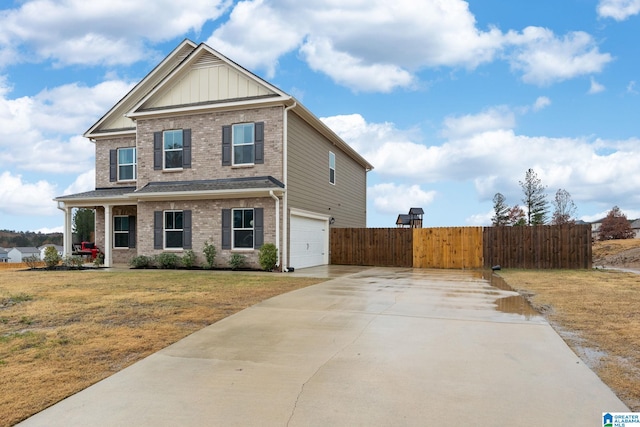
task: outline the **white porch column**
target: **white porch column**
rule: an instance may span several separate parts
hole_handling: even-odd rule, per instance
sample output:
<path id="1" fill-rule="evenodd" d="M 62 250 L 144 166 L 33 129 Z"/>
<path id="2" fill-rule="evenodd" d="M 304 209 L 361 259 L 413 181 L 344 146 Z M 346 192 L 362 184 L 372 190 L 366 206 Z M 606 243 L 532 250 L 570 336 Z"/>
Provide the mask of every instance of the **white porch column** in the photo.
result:
<path id="1" fill-rule="evenodd" d="M 105 215 L 105 220 L 104 257 L 104 267 L 111 267 L 112 265 L 112 227 L 112 205 L 104 205 Z"/>
<path id="2" fill-rule="evenodd" d="M 73 251 L 72 240 L 72 208 L 64 205 L 65 204 L 58 202 L 58 208 L 64 212 L 63 242 L 63 256 L 71 256 Z"/>

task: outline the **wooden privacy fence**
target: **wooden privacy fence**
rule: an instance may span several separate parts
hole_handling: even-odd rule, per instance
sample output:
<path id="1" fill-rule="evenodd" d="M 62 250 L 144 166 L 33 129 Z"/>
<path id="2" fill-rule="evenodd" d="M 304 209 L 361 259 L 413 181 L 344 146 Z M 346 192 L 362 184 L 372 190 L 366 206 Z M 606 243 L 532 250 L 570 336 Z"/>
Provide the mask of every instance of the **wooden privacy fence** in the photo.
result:
<path id="1" fill-rule="evenodd" d="M 570 226 L 474 227 L 426 228 L 420 229 L 390 228 L 372 229 L 356 228 L 352 229 L 336 228 L 331 229 L 330 242 L 330 264 L 388 266 L 425 268 L 470 269 L 488 268 L 497 265 L 506 268 L 534 268 L 545 269 L 560 268 L 573 269 L 592 268 L 591 224 Z"/>
<path id="2" fill-rule="evenodd" d="M 498 265 L 504 268 L 552 269 L 558 268 L 569 269 L 592 269 L 592 237 L 590 224 L 579 224 L 581 225 L 502 227 L 489 227 L 484 229 L 484 263 L 486 267 Z"/>

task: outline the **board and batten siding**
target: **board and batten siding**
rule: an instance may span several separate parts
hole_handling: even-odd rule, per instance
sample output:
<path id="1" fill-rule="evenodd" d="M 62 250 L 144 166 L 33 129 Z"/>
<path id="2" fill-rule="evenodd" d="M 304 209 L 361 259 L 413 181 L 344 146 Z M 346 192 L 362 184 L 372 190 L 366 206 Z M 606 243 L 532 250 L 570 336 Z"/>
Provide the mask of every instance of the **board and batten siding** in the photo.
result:
<path id="1" fill-rule="evenodd" d="M 335 218 L 335 222 L 332 227 L 342 228 L 347 227 L 366 227 L 366 170 L 350 157 L 295 114 L 288 114 L 288 208 L 300 209 Z M 334 152 L 336 159 L 336 180 L 334 185 L 329 182 L 329 151 Z"/>

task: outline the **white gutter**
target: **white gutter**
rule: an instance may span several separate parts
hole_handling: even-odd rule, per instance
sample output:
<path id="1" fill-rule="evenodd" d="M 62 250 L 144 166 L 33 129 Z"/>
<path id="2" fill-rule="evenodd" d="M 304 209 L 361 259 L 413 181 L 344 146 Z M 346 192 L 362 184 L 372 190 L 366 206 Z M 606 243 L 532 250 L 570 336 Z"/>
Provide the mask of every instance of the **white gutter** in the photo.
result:
<path id="1" fill-rule="evenodd" d="M 280 264 L 280 218 L 279 205 L 280 199 L 276 196 L 272 190 L 268 193 L 275 201 L 275 209 L 276 213 L 275 218 L 276 218 L 275 223 L 275 244 L 277 251 L 277 260 L 276 265 L 279 266 Z"/>
<path id="2" fill-rule="evenodd" d="M 288 218 L 289 214 L 288 209 L 288 111 L 296 106 L 298 102 L 294 102 L 292 105 L 284 108 L 283 127 L 283 181 L 285 189 L 283 197 L 283 243 L 282 272 L 288 272 L 288 249 L 289 245 L 288 238 Z"/>

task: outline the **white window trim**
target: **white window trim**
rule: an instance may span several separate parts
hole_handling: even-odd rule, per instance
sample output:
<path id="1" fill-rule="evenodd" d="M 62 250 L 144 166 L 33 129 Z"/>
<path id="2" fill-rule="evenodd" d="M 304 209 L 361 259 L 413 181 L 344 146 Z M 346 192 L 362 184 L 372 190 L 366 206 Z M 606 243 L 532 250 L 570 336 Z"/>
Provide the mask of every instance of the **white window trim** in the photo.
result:
<path id="1" fill-rule="evenodd" d="M 163 210 L 163 249 L 166 250 L 173 251 L 171 250 L 179 251 L 183 250 L 183 246 L 177 247 L 167 247 L 167 243 L 166 232 L 169 231 L 181 231 L 184 240 L 184 228 L 178 229 L 167 229 L 166 224 L 166 213 L 173 212 L 171 213 L 179 212 L 183 213 L 183 210 L 178 210 L 175 209 L 171 210 Z M 184 213 L 183 215 L 183 227 L 184 225 Z M 174 223 L 175 221 L 175 215 L 174 217 Z"/>
<path id="2" fill-rule="evenodd" d="M 113 248 L 116 249 L 129 249 L 129 227 L 126 231 L 120 230 L 116 230 L 116 218 L 127 218 L 130 216 L 126 215 L 114 215 L 113 218 Z M 126 234 L 127 236 L 127 246 L 115 246 L 116 244 L 116 235 L 119 234 Z"/>
<path id="3" fill-rule="evenodd" d="M 163 150 L 162 153 L 163 170 L 171 171 L 182 170 L 183 168 L 182 166 L 176 167 L 171 168 L 166 166 L 166 152 L 175 152 L 180 151 L 184 157 L 184 136 L 183 129 L 169 129 L 163 131 L 162 136 L 163 136 L 162 147 Z M 165 137 L 168 132 L 176 132 L 180 131 L 182 138 L 182 148 L 178 149 L 166 149 L 165 144 Z"/>
<path id="4" fill-rule="evenodd" d="M 255 251 L 255 208 L 233 208 L 231 211 L 231 244 L 232 242 L 231 249 L 233 251 Z M 249 210 L 253 211 L 252 229 L 246 228 L 234 228 L 234 212 L 240 210 L 245 211 Z M 253 238 L 252 246 L 250 248 L 244 247 L 235 247 L 235 230 L 252 230 L 252 234 Z"/>
<path id="5" fill-rule="evenodd" d="M 336 159 L 335 155 L 336 154 L 331 151 L 329 151 L 329 183 L 333 185 L 337 184 L 336 183 Z M 333 171 L 333 181 L 331 181 L 331 171 Z M 332 168 L 332 164 L 333 162 L 333 166 Z"/>
<path id="6" fill-rule="evenodd" d="M 248 122 L 246 123 L 238 123 L 232 125 L 231 134 L 231 151 L 232 161 L 231 165 L 234 167 L 249 167 L 255 165 L 255 122 Z M 252 125 L 252 143 L 235 144 L 235 130 L 236 126 L 245 126 L 248 125 Z M 235 156 L 235 146 L 246 146 L 248 145 L 253 146 L 253 162 L 241 163 L 236 163 Z"/>
<path id="7" fill-rule="evenodd" d="M 117 149 L 117 181 L 122 182 L 132 182 L 137 180 L 137 152 L 136 147 L 123 147 Z M 120 163 L 120 150 L 133 150 L 133 163 L 129 163 L 123 164 Z M 120 166 L 132 166 L 133 170 L 133 179 L 121 179 L 120 174 Z"/>

